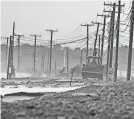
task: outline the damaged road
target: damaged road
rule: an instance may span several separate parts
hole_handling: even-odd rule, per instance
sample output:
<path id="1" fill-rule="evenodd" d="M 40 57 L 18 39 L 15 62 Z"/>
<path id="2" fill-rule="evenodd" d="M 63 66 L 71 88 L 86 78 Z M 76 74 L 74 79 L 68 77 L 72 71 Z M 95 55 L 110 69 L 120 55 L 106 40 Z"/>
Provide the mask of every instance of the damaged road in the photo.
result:
<path id="1" fill-rule="evenodd" d="M 1 104 L 2 111 L 1 109 L 1 115 L 2 119 L 54 119 L 133 119 L 134 117 L 134 82 L 122 82 L 110 85 L 93 85 L 95 84 L 71 91 L 59 93 L 55 93 L 47 95 L 39 96 L 35 98 L 30 100 L 25 100 L 11 103 L 7 103 L 3 102 Z"/>

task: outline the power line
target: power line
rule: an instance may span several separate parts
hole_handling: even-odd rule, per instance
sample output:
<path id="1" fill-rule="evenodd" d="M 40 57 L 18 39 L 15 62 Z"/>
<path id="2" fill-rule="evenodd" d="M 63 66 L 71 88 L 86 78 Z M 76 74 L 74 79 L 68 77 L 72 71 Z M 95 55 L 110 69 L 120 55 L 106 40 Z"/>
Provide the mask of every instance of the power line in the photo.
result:
<path id="1" fill-rule="evenodd" d="M 77 38 L 84 36 L 86 36 L 86 34 L 85 34 L 78 36 L 69 38 L 59 39 L 55 39 L 58 40 L 64 40 Z"/>
<path id="2" fill-rule="evenodd" d="M 77 38 L 84 36 L 86 36 L 86 34 L 81 34 L 81 35 L 74 37 L 67 38 L 59 39 L 55 39 L 58 40 L 65 40 Z M 95 33 L 97 32 L 95 31 L 88 34 L 90 35 L 90 36 Z M 98 30 L 101 31 L 102 31 L 102 29 Z"/>
<path id="3" fill-rule="evenodd" d="M 123 30 L 119 30 L 122 32 L 126 31 L 129 26 L 130 20 L 129 18 L 129 22 L 127 26 L 126 24 L 126 28 Z"/>
<path id="4" fill-rule="evenodd" d="M 81 28 L 79 24 L 76 28 L 77 29 L 74 29 L 70 34 L 69 32 L 66 36 L 65 34 L 65 37 L 70 36 L 73 34 L 74 35 L 73 33 L 78 33 L 80 27 L 81 30 Z"/>
<path id="5" fill-rule="evenodd" d="M 60 45 L 63 44 L 67 44 L 74 43 L 78 41 L 80 41 L 86 39 L 86 37 L 76 40 L 68 42 L 61 43 L 57 43 Z"/>

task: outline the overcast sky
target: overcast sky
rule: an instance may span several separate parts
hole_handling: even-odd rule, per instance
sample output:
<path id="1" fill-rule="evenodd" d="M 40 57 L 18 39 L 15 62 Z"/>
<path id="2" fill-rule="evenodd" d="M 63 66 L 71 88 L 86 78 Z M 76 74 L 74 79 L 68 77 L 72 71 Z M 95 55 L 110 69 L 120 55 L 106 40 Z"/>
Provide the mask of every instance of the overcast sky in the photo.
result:
<path id="1" fill-rule="evenodd" d="M 47 29 L 56 29 L 59 31 L 56 33 L 54 33 L 54 39 L 62 38 L 66 38 L 68 34 L 70 34 L 75 29 L 82 23 L 91 23 L 91 21 L 96 21 L 97 19 L 102 22 L 103 20 L 102 18 L 96 17 L 98 13 L 102 14 L 103 12 L 104 7 L 103 5 L 104 1 L 98 1 L 92 0 L 94 1 L 73 1 L 75 2 L 69 1 L 53 1 L 55 2 L 49 1 L 50 2 L 44 1 L 28 1 L 21 1 L 23 2 L 17 1 L 12 1 L 8 2 L 6 1 L 1 3 L 1 18 L 2 32 L 2 36 L 6 37 L 12 34 L 12 31 L 13 21 L 15 21 L 15 33 L 22 34 L 23 34 L 27 37 L 30 37 L 30 34 L 40 34 L 43 36 L 39 39 L 46 40 L 50 40 L 50 33 L 45 31 Z M 84 27 L 80 27 L 78 33 L 75 33 L 75 35 L 71 34 L 70 37 L 75 36 L 79 36 L 79 34 L 84 34 L 84 31 L 86 34 L 86 28 Z M 125 12 L 128 12 L 129 4 L 130 6 L 130 1 L 125 1 L 126 6 L 125 7 Z M 90 28 L 90 32 L 91 32 L 95 31 L 96 27 L 95 25 L 94 27 Z M 109 8 L 105 7 L 107 10 L 111 8 Z"/>

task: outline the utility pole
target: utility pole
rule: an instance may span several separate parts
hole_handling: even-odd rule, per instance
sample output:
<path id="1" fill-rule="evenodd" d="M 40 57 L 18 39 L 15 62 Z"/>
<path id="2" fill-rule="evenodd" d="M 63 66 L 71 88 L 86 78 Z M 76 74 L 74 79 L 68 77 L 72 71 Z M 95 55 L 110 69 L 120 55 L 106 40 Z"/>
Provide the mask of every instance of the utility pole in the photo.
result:
<path id="1" fill-rule="evenodd" d="M 45 60 L 45 54 L 42 55 L 41 66 L 41 72 L 44 73 Z"/>
<path id="2" fill-rule="evenodd" d="M 13 58 L 14 46 L 14 42 L 15 28 L 15 22 L 13 22 L 13 34 L 14 35 L 10 36 L 10 45 L 9 50 L 8 61 L 7 74 L 7 79 L 11 78 L 9 79 L 11 79 L 13 75 L 15 78 L 15 71 L 13 63 Z"/>
<path id="3" fill-rule="evenodd" d="M 99 35 L 99 39 L 98 48 L 98 57 L 100 57 L 100 43 L 101 35 Z"/>
<path id="4" fill-rule="evenodd" d="M 36 43 L 37 37 L 41 37 L 41 35 L 37 35 L 33 34 L 29 36 L 34 36 L 35 38 L 34 51 L 33 55 L 34 57 L 34 64 L 33 71 L 35 77 L 35 73 L 36 63 Z"/>
<path id="5" fill-rule="evenodd" d="M 81 26 L 86 26 L 87 28 L 87 46 L 86 59 L 86 64 L 87 62 L 88 53 L 88 49 L 89 37 L 89 26 L 94 26 L 89 24 L 82 25 L 81 23 Z"/>
<path id="6" fill-rule="evenodd" d="M 6 60 L 7 62 L 8 54 L 8 44 L 9 38 L 7 36 L 6 40 L 7 38 L 7 43 L 6 54 Z M 6 62 L 6 64 L 7 64 L 7 63 Z"/>
<path id="7" fill-rule="evenodd" d="M 64 66 L 62 67 L 66 68 L 66 45 L 64 48 Z"/>
<path id="8" fill-rule="evenodd" d="M 12 42 L 11 37 L 10 35 L 10 40 L 9 49 L 8 60 L 7 73 L 7 79 L 11 78 L 9 79 L 11 79 L 12 75 L 11 77 L 11 70 L 12 66 L 11 59 L 11 48 Z M 9 74 L 9 72 L 10 72 L 10 73 Z"/>
<path id="9" fill-rule="evenodd" d="M 104 14 L 101 15 L 97 14 L 97 16 L 99 16 L 104 17 L 103 30 L 102 37 L 101 50 L 101 63 L 102 65 L 103 55 L 103 51 L 104 43 L 105 31 L 106 19 L 106 18 L 110 16 L 108 15 L 102 15 Z"/>
<path id="10" fill-rule="evenodd" d="M 14 48 L 14 42 L 15 30 L 15 22 L 13 22 L 13 33 L 12 37 L 13 41 L 12 50 L 12 58 L 13 60 Z"/>
<path id="11" fill-rule="evenodd" d="M 57 64 L 55 59 L 55 76 L 56 74 L 57 68 Z"/>
<path id="12" fill-rule="evenodd" d="M 110 61 L 109 61 L 109 67 L 110 67 L 110 69 L 112 69 L 112 60 L 113 60 L 113 40 L 114 40 L 115 13 L 117 13 L 120 14 L 119 9 L 118 12 L 115 11 L 115 8 L 116 6 L 121 7 L 125 5 L 117 5 L 114 3 L 113 4 L 106 4 L 104 3 L 104 5 L 111 6 L 113 7 L 113 10 L 112 11 L 106 11 L 104 10 L 104 12 L 112 12 L 112 15 L 111 15 L 111 34 L 110 34 L 110 37 L 111 37 L 111 43 L 110 43 Z M 118 40 L 116 41 L 116 45 L 118 47 L 119 37 Z M 118 18 L 121 17 L 118 15 Z M 118 55 L 118 54 L 115 54 Z M 118 37 L 118 36 L 117 37 Z M 118 50 L 118 49 L 117 50 Z M 107 58 L 108 58 L 108 57 Z M 118 59 L 117 59 L 118 60 Z M 108 62 L 107 63 L 108 63 Z M 115 77 L 114 77 L 115 78 Z M 116 79 L 115 80 L 116 80 Z"/>
<path id="13" fill-rule="evenodd" d="M 93 56 L 96 56 L 97 53 L 96 48 L 97 38 L 98 36 L 98 32 L 100 24 L 99 22 L 92 22 L 93 24 L 97 24 L 97 28 L 95 41 L 94 46 Z"/>
<path id="14" fill-rule="evenodd" d="M 10 43 L 9 48 L 8 61 L 7 74 L 7 79 L 11 79 L 14 74 L 15 77 L 15 73 L 13 63 L 13 40 L 11 35 L 10 38 Z"/>
<path id="15" fill-rule="evenodd" d="M 69 48 L 67 46 L 67 75 L 69 72 Z"/>
<path id="16" fill-rule="evenodd" d="M 109 68 L 109 61 L 110 55 L 109 57 L 110 53 L 110 46 L 111 40 L 111 36 L 112 26 L 111 28 L 112 24 L 112 12 L 111 14 L 111 18 L 109 26 L 109 30 L 108 43 L 107 54 L 107 58 L 106 71 L 106 80 L 108 80 Z"/>
<path id="17" fill-rule="evenodd" d="M 107 16 L 105 15 L 96 15 L 99 16 L 104 16 L 104 20 L 103 29 L 102 39 L 101 48 L 101 64 L 102 66 L 103 55 L 103 51 L 104 41 L 105 31 L 106 19 Z"/>
<path id="18" fill-rule="evenodd" d="M 43 71 L 43 62 L 44 58 L 43 60 L 43 54 L 41 57 L 41 74 Z"/>
<path id="19" fill-rule="evenodd" d="M 129 81 L 131 77 L 131 68 L 132 54 L 132 49 L 133 39 L 134 35 L 133 37 L 134 27 L 134 1 L 132 1 L 131 15 L 130 18 L 130 27 L 131 25 L 130 30 L 129 43 L 129 48 L 128 57 L 128 61 L 127 74 L 127 81 Z"/>
<path id="20" fill-rule="evenodd" d="M 43 54 L 41 57 L 41 74 L 43 71 Z"/>
<path id="21" fill-rule="evenodd" d="M 44 52 L 43 59 L 43 73 L 45 73 L 45 57 L 46 57 Z"/>
<path id="22" fill-rule="evenodd" d="M 51 35 L 50 48 L 50 61 L 49 74 L 49 78 L 51 75 L 51 68 L 52 56 L 52 44 L 53 32 L 57 32 L 57 30 L 47 30 L 46 28 L 46 31 L 48 31 L 52 34 Z"/>
<path id="23" fill-rule="evenodd" d="M 115 16 L 115 8 L 116 4 L 114 2 L 113 5 L 111 4 L 107 4 L 103 3 L 105 4 L 103 5 L 113 6 L 113 11 L 103 11 L 106 12 L 112 12 L 112 27 L 111 25 L 112 29 L 111 39 L 110 52 L 110 60 L 109 67 L 112 68 L 112 64 L 113 56 L 113 48 L 114 34 L 114 30 Z"/>
<path id="24" fill-rule="evenodd" d="M 114 82 L 116 82 L 117 78 L 118 62 L 118 52 L 119 42 L 119 38 L 120 24 L 120 20 L 121 6 L 121 1 L 119 0 L 118 5 L 118 12 L 117 25 L 117 29 L 116 42 L 116 49 L 115 60 L 115 64 L 114 77 Z"/>
<path id="25" fill-rule="evenodd" d="M 83 57 L 82 50 L 80 50 L 80 66 L 82 69 L 83 65 Z"/>
<path id="26" fill-rule="evenodd" d="M 109 68 L 109 60 L 110 56 L 109 58 L 110 52 L 110 39 L 109 37 L 108 44 L 107 54 L 107 58 L 106 71 L 106 80 L 108 80 Z"/>
<path id="27" fill-rule="evenodd" d="M 49 62 L 50 64 L 49 56 L 50 54 L 48 50 L 48 52 L 47 61 L 48 59 L 47 64 L 47 75 L 49 75 Z"/>
<path id="28" fill-rule="evenodd" d="M 20 38 L 25 35 L 19 35 L 15 34 L 15 36 L 18 36 L 18 72 L 20 69 Z"/>

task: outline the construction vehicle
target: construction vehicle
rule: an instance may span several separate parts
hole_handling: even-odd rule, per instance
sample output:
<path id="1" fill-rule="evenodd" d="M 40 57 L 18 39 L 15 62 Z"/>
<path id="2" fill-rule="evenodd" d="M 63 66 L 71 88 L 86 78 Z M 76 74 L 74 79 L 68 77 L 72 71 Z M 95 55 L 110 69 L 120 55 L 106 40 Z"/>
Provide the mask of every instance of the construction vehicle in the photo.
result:
<path id="1" fill-rule="evenodd" d="M 101 80 L 103 79 L 104 66 L 101 65 L 101 58 L 96 56 L 90 56 L 86 58 L 88 59 L 87 60 L 86 64 L 83 64 L 82 73 L 82 77 L 83 79 L 87 79 L 92 78 L 93 80 L 93 78 Z"/>

